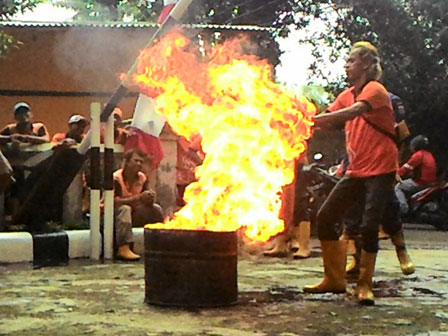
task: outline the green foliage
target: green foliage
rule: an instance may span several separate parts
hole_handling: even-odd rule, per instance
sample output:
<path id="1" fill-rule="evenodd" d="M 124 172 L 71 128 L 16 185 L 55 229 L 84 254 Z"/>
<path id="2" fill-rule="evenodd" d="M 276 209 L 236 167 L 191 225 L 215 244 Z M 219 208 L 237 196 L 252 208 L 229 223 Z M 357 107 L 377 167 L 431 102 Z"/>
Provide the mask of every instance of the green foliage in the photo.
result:
<path id="1" fill-rule="evenodd" d="M 127 21 L 134 22 L 139 22 L 143 21 L 148 22 L 155 22 L 157 18 L 157 15 L 163 7 L 163 0 L 120 0 L 116 1 L 104 0 L 99 0 L 95 1 L 91 0 L 71 0 L 73 1 L 59 3 L 59 5 L 74 9 L 77 13 L 74 19 L 76 21 L 83 22 L 98 21 L 102 22 L 109 21 L 122 21 L 126 18 Z"/>
<path id="2" fill-rule="evenodd" d="M 263 3 L 258 0 L 248 0 L 244 1 L 236 0 L 217 1 L 213 0 L 200 0 L 192 2 L 182 21 L 188 23 L 230 24 L 234 25 L 245 24 L 261 26 L 278 27 L 281 31 L 274 34 L 286 34 L 282 31 L 286 26 L 283 22 L 282 13 L 291 12 L 294 1 L 272 0 Z M 62 5 L 75 9 L 79 14 L 74 18 L 78 21 L 121 21 L 126 20 L 132 22 L 155 22 L 163 7 L 163 0 L 158 0 L 74 0 Z M 254 43 L 258 45 L 256 53 L 259 57 L 268 59 L 273 66 L 279 63 L 280 50 L 272 32 L 251 32 L 250 36 Z M 220 40 L 235 37 L 239 32 L 222 32 Z M 204 34 L 203 38 L 208 39 L 208 43 L 212 44 L 215 37 L 211 34 Z"/>
<path id="3" fill-rule="evenodd" d="M 0 19 L 4 21 L 9 19 L 17 13 L 25 11 L 26 9 L 30 9 L 34 7 L 38 4 L 42 2 L 42 0 L 2 0 L 0 3 Z M 0 56 L 5 55 L 10 47 L 17 46 L 20 42 L 14 41 L 13 37 L 1 31 L 0 32 Z"/>
<path id="4" fill-rule="evenodd" d="M 44 0 L 4 0 L 0 1 L 0 17 L 2 20 L 6 20 L 13 16 L 16 13 L 25 11 L 26 9 L 30 9 L 34 7 L 38 4 L 42 2 Z"/>
<path id="5" fill-rule="evenodd" d="M 13 44 L 14 42 L 13 37 L 5 33 L 0 31 L 0 56 L 2 56 L 6 54 L 8 50 Z"/>
<path id="6" fill-rule="evenodd" d="M 448 2 L 444 0 L 385 0 L 381 1 L 371 0 L 359 1 L 337 0 L 344 12 L 346 17 L 341 22 L 346 35 L 352 41 L 364 39 L 374 42 L 378 46 L 382 56 L 385 73 L 384 81 L 387 88 L 402 98 L 407 112 L 407 120 L 414 135 L 422 133 L 429 136 L 433 145 L 433 149 L 443 165 L 448 164 L 448 158 L 445 153 L 446 141 L 446 130 L 448 126 L 447 110 L 448 102 L 448 34 L 447 28 L 448 18 Z"/>
<path id="7" fill-rule="evenodd" d="M 319 85 L 309 84 L 310 85 L 303 86 L 300 90 L 300 95 L 302 95 L 315 104 L 318 108 L 318 113 L 324 112 L 327 107 L 334 99 L 334 95 L 328 92 L 324 87 Z"/>

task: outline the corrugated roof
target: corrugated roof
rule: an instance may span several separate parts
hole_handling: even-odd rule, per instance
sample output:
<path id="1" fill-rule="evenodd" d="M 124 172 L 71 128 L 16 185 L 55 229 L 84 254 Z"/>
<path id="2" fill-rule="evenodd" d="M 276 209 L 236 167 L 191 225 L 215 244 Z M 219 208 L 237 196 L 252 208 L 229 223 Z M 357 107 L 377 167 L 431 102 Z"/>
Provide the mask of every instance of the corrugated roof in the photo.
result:
<path id="1" fill-rule="evenodd" d="M 102 23 L 94 22 L 88 23 L 66 22 L 35 22 L 13 21 L 0 21 L 0 27 L 21 27 L 25 28 L 27 27 L 50 28 L 72 27 L 89 28 L 155 28 L 159 26 L 159 24 L 153 23 L 126 23 L 116 22 Z M 277 30 L 277 28 L 271 27 L 265 27 L 253 25 L 231 25 L 209 24 L 181 24 L 181 26 L 187 29 L 201 29 L 224 30 L 249 31 L 269 31 L 273 32 Z"/>

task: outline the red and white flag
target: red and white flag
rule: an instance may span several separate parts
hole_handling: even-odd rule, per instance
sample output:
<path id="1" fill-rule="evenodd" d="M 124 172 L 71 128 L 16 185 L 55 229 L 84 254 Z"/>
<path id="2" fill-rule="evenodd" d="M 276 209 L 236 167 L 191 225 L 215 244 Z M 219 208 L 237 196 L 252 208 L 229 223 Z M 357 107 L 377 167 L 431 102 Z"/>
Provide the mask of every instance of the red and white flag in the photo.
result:
<path id="1" fill-rule="evenodd" d="M 131 134 L 127 139 L 123 149 L 127 151 L 134 148 L 139 148 L 151 157 L 153 167 L 156 168 L 160 163 L 164 156 L 164 152 L 160 141 L 159 136 L 165 124 L 165 118 L 155 111 L 155 105 L 153 99 L 141 93 L 138 98 L 134 112 L 130 130 Z"/>
<path id="2" fill-rule="evenodd" d="M 157 20 L 158 23 L 161 24 L 167 19 L 171 11 L 175 6 L 178 1 L 179 0 L 164 0 L 164 7 L 162 11 Z"/>
<path id="3" fill-rule="evenodd" d="M 148 154 L 152 158 L 153 166 L 157 167 L 163 158 L 164 154 L 159 138 L 158 138 L 162 130 L 166 119 L 155 111 L 155 100 L 141 93 L 138 98 L 131 125 L 132 135 L 129 136 L 125 144 L 125 151 L 135 148 L 139 148 Z M 164 7 L 157 20 L 158 23 L 163 24 L 168 18 L 179 1 L 182 5 L 176 16 L 182 15 L 192 1 L 193 0 L 164 0 Z M 173 19 L 179 19 L 178 17 Z"/>

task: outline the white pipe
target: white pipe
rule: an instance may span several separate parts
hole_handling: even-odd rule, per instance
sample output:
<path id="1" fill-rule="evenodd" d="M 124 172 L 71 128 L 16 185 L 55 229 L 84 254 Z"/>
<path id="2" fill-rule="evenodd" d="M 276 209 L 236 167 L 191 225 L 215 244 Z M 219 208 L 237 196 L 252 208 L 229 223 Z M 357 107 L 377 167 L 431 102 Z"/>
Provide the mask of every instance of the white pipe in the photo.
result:
<path id="1" fill-rule="evenodd" d="M 78 153 L 82 155 L 86 154 L 89 149 L 91 145 L 91 139 L 92 133 L 90 128 L 89 130 L 81 142 L 77 149 Z"/>
<path id="2" fill-rule="evenodd" d="M 99 260 L 101 251 L 100 219 L 100 189 L 92 189 L 90 192 L 90 243 L 91 247 L 90 254 L 90 258 L 94 260 Z M 91 123 L 90 128 L 91 148 L 99 148 L 100 144 L 100 119 L 101 107 L 99 102 L 95 102 L 90 105 L 91 115 Z"/>
<path id="3" fill-rule="evenodd" d="M 114 190 L 105 190 L 104 193 L 104 253 L 104 259 L 113 259 L 113 242 L 114 220 Z M 111 149 L 113 153 L 114 145 L 114 117 L 112 113 L 107 120 L 106 126 L 104 142 L 106 150 Z M 105 176 L 105 179 L 109 178 Z M 106 165 L 106 159 L 105 162 Z"/>
<path id="4" fill-rule="evenodd" d="M 167 19 L 163 22 L 159 28 L 151 38 L 148 42 L 144 48 L 148 48 L 157 40 L 162 37 L 163 33 L 173 25 L 179 21 L 192 2 L 194 0 L 179 0 L 173 9 L 170 13 Z M 138 57 L 132 65 L 128 71 L 125 79 L 121 81 L 120 88 L 125 89 L 132 86 L 132 78 L 137 69 Z M 91 136 L 91 132 L 90 129 L 79 146 L 78 151 L 81 155 L 85 154 L 90 146 Z M 116 92 L 113 97 L 118 93 Z"/>

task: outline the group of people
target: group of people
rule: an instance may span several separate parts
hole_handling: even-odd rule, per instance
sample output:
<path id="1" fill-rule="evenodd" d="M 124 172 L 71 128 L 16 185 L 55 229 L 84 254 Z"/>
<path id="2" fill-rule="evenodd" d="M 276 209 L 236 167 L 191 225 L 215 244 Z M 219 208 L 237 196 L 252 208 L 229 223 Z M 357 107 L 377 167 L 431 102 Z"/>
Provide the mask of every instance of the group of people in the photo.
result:
<path id="1" fill-rule="evenodd" d="M 141 257 L 132 252 L 132 226 L 142 226 L 147 223 L 162 222 L 164 217 L 163 210 L 155 201 L 156 196 L 154 191 L 149 186 L 148 178 L 143 172 L 144 165 L 150 164 L 150 159 L 146 153 L 139 149 L 135 149 L 125 153 L 123 167 L 115 171 L 113 175 L 115 186 L 114 207 L 115 211 L 114 222 L 115 241 L 117 248 L 116 257 L 125 260 L 136 260 Z M 84 116 L 77 114 L 71 116 L 68 121 L 68 131 L 55 133 L 51 139 L 46 127 L 42 122 L 33 122 L 33 115 L 30 105 L 22 101 L 14 106 L 13 111 L 15 122 L 8 125 L 0 132 L 0 144 L 8 147 L 6 153 L 19 150 L 22 143 L 35 145 L 49 143 L 67 148 L 80 143 L 84 138 L 89 122 Z M 5 200 L 9 212 L 13 217 L 17 212 L 20 204 L 30 191 L 24 186 L 25 178 L 24 168 L 20 164 L 11 166 L 2 152 L 1 157 L 1 187 L 6 196 Z M 119 126 L 122 120 L 122 111 L 117 107 L 113 112 L 114 118 L 114 142 L 123 145 L 126 140 L 127 131 Z"/>
<path id="2" fill-rule="evenodd" d="M 428 150 L 428 138 L 419 135 L 411 142 L 412 156 L 400 169 L 398 165 L 399 154 L 394 126 L 396 122 L 390 94 L 381 82 L 382 72 L 379 51 L 369 42 L 361 41 L 353 45 L 345 66 L 348 81 L 352 86 L 342 92 L 323 114 L 314 117 L 315 127 L 326 131 L 345 125 L 347 159 L 343 175 L 319 210 L 316 219 L 324 266 L 324 277 L 320 283 L 303 287 L 305 293 L 346 293 L 346 273 L 355 273 L 357 277 L 355 295 L 359 304 L 372 305 L 375 299 L 372 289 L 372 282 L 379 245 L 380 225 L 394 243 L 403 273 L 411 275 L 415 267 L 406 250 L 400 216 L 408 211 L 406 196 L 437 180 L 435 160 Z M 115 235 L 118 257 L 125 260 L 136 260 L 141 257 L 132 251 L 132 227 L 164 220 L 163 209 L 155 202 L 156 196 L 154 191 L 150 189 L 147 176 L 142 172 L 142 167 L 149 157 L 140 150 L 134 150 L 125 154 L 124 166 L 114 173 L 115 189 Z M 310 222 L 304 213 L 304 207 L 291 204 L 291 198 L 300 199 L 305 188 L 300 171 L 306 162 L 297 162 L 297 183 L 284 187 L 282 212 L 287 228 L 284 234 L 280 235 L 264 255 L 279 256 L 288 248 L 292 250 L 295 258 L 307 258 L 310 254 L 309 242 Z M 6 126 L 0 133 L 0 143 L 10 143 L 14 147 L 24 143 L 39 144 L 51 141 L 48 132 L 44 124 L 32 121 L 32 113 L 29 105 L 23 102 L 15 105 L 13 110 L 16 123 Z M 183 205 L 183 193 L 186 186 L 194 180 L 194 167 L 202 162 L 203 156 L 200 150 L 200 140 L 188 142 L 181 138 L 178 147 L 179 164 L 177 178 L 179 207 Z M 65 133 L 58 133 L 53 136 L 52 142 L 65 145 L 82 141 L 88 122 L 82 115 L 72 115 L 68 122 L 69 130 Z M 347 242 L 354 237 L 350 232 L 356 232 L 357 242 L 360 252 L 354 265 L 347 266 Z M 346 217 L 352 208 L 358 208 L 356 219 L 349 225 Z M 124 142 L 125 132 L 115 129 L 116 142 Z M 402 177 L 418 171 L 418 176 L 396 183 L 397 176 Z M 117 109 L 114 113 L 118 124 L 122 117 L 121 112 Z M 341 223 L 345 223 L 344 234 L 340 230 Z M 14 178 L 20 181 L 20 176 L 14 172 Z"/>

